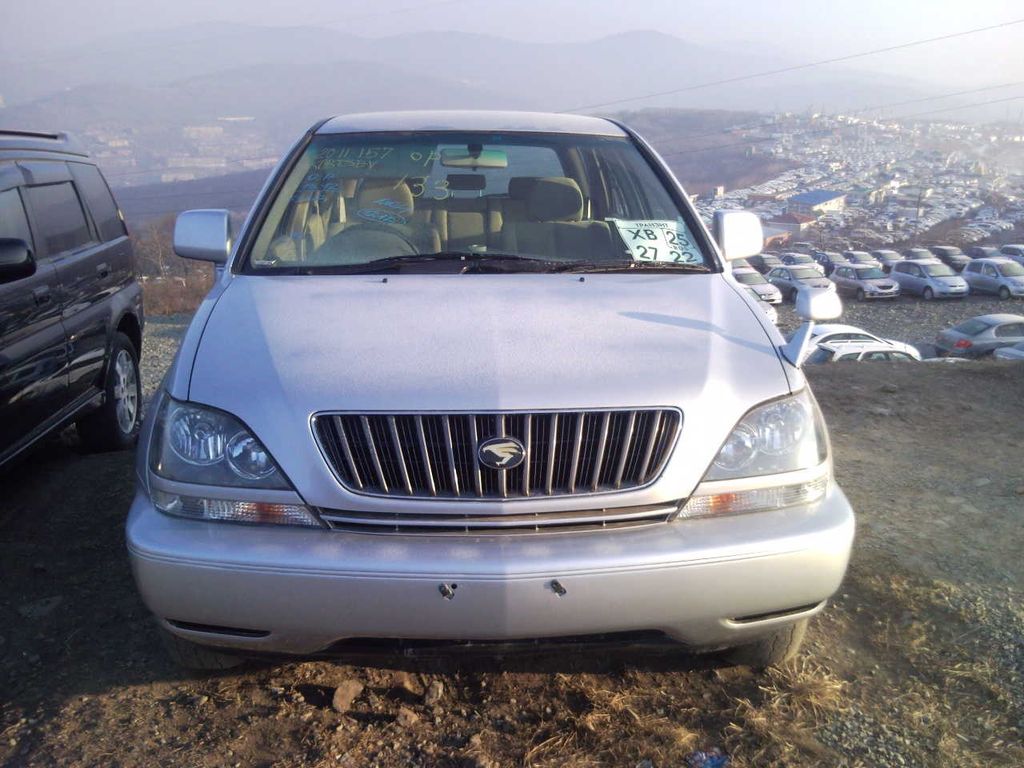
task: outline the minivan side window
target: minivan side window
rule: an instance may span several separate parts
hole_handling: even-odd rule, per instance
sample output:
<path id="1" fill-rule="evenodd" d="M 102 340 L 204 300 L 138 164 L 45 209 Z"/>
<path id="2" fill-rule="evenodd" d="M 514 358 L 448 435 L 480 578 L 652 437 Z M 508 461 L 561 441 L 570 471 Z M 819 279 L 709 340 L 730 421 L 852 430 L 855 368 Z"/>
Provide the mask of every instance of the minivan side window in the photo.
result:
<path id="1" fill-rule="evenodd" d="M 11 189 L 0 193 L 0 238 L 10 238 L 24 240 L 32 249 L 33 240 L 22 201 L 17 189 Z"/>
<path id="2" fill-rule="evenodd" d="M 125 235 L 126 231 L 114 199 L 106 182 L 96 166 L 80 163 L 68 163 L 79 191 L 91 212 L 101 240 L 106 242 Z"/>
<path id="3" fill-rule="evenodd" d="M 94 241 L 87 222 L 81 203 L 71 182 L 62 183 L 27 187 L 27 194 L 31 209 L 40 234 L 41 250 L 50 255 L 77 249 Z"/>

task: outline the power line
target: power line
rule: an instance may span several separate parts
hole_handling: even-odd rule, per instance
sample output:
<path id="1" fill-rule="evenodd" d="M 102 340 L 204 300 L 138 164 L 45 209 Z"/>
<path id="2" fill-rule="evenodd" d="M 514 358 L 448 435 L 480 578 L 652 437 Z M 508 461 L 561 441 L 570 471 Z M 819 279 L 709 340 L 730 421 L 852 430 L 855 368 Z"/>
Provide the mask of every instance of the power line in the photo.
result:
<path id="1" fill-rule="evenodd" d="M 617 99 L 604 102 L 575 107 L 564 111 L 576 112 L 682 93 L 707 88 L 813 68 L 819 66 L 853 60 L 879 54 L 961 37 L 1007 27 L 1024 23 L 1024 18 L 948 34 L 851 54 L 742 75 L 694 84 L 673 89 Z"/>

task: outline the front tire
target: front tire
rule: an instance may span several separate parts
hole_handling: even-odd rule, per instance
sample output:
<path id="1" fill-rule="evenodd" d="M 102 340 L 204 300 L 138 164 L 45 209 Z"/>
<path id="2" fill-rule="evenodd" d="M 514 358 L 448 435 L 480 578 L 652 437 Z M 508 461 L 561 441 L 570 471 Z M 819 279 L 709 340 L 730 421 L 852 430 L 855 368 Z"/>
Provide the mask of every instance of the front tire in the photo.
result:
<path id="1" fill-rule="evenodd" d="M 159 630 L 163 644 L 168 655 L 175 664 L 185 669 L 196 671 L 216 671 L 229 669 L 244 663 L 244 659 L 239 657 L 217 651 L 211 648 L 194 643 L 179 637 L 160 626 Z"/>
<path id="2" fill-rule="evenodd" d="M 1009 289 L 1005 286 L 1001 286 L 998 292 L 998 296 L 1000 300 L 1004 300 L 1004 301 L 1009 299 L 1011 295 Z"/>
<path id="3" fill-rule="evenodd" d="M 809 621 L 806 617 L 785 627 L 764 638 L 729 650 L 726 655 L 727 659 L 734 664 L 760 669 L 779 665 L 792 658 L 797 654 L 804 640 Z"/>
<path id="4" fill-rule="evenodd" d="M 856 297 L 859 302 L 865 301 L 866 297 L 865 291 L 862 289 L 858 289 L 856 293 Z"/>
<path id="5" fill-rule="evenodd" d="M 934 299 L 934 291 L 930 288 L 925 288 L 922 294 L 923 300 L 930 301 Z"/>
<path id="6" fill-rule="evenodd" d="M 109 361 L 104 382 L 104 402 L 100 409 L 84 417 L 77 422 L 77 430 L 83 446 L 89 451 L 108 451 L 128 449 L 135 444 L 140 429 L 142 400 L 141 381 L 138 364 L 138 354 L 128 337 L 120 332 L 115 332 L 111 340 Z"/>

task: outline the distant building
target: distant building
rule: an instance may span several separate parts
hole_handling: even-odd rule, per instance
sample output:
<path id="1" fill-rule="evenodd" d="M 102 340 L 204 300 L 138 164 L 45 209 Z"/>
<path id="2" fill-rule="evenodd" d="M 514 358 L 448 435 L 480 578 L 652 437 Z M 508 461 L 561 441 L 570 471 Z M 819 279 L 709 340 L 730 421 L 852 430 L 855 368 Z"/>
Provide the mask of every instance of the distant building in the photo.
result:
<path id="1" fill-rule="evenodd" d="M 794 235 L 801 233 L 810 226 L 814 224 L 816 220 L 814 216 L 797 213 L 786 213 L 771 219 L 768 223 L 769 226 L 780 231 L 784 231 Z"/>
<path id="2" fill-rule="evenodd" d="M 798 194 L 791 197 L 787 200 L 787 213 L 795 213 L 816 216 L 826 213 L 842 211 L 845 207 L 845 193 L 826 190 L 814 190 Z"/>

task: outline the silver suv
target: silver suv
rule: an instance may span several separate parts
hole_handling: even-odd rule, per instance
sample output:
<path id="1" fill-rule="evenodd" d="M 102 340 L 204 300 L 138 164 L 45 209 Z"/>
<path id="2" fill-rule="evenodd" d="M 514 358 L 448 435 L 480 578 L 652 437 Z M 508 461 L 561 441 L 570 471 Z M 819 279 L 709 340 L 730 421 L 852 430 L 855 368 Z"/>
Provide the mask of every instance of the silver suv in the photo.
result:
<path id="1" fill-rule="evenodd" d="M 733 660 L 764 666 L 794 654 L 805 628 L 843 579 L 855 527 L 851 509 L 833 477 L 828 437 L 817 405 L 800 370 L 813 320 L 836 317 L 842 309 L 835 292 L 800 291 L 796 312 L 809 321 L 786 343 L 746 290 L 727 275 L 724 259 L 748 257 L 762 248 L 761 223 L 748 212 L 717 212 L 712 236 L 663 162 L 631 130 L 609 120 L 566 115 L 457 112 L 350 115 L 319 123 L 303 136 L 274 172 L 236 240 L 225 211 L 193 211 L 178 217 L 174 247 L 180 255 L 223 264 L 221 275 L 193 321 L 151 409 L 139 444 L 137 493 L 127 522 L 127 540 L 137 585 L 179 663 L 199 667 L 226 667 L 238 654 L 323 652 L 364 641 L 510 642 L 572 636 L 658 637 L 693 648 L 734 648 Z"/>

